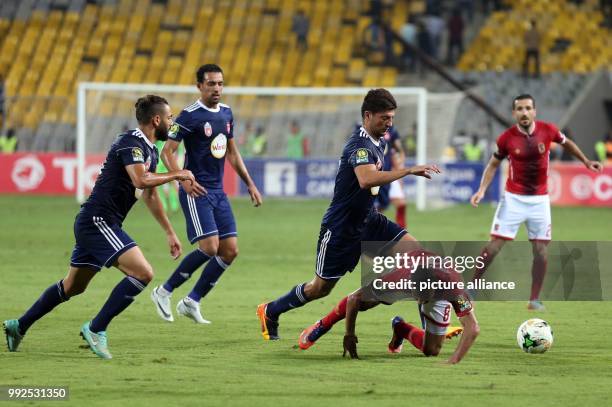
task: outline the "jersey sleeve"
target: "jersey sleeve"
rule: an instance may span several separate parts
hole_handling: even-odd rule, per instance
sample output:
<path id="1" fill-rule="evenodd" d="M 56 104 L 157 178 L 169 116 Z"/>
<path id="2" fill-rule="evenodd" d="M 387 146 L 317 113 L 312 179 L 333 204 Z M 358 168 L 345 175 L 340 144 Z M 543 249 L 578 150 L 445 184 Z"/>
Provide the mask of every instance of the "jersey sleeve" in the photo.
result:
<path id="1" fill-rule="evenodd" d="M 169 131 L 168 138 L 175 141 L 180 142 L 189 134 L 193 133 L 191 126 L 190 118 L 187 112 L 183 111 L 175 120 Z"/>
<path id="2" fill-rule="evenodd" d="M 229 114 L 229 120 L 227 124 L 228 127 L 227 136 L 228 139 L 232 139 L 234 136 L 234 122 L 233 113 L 230 109 Z"/>
<path id="3" fill-rule="evenodd" d="M 508 156 L 508 151 L 506 145 L 506 133 L 503 133 L 497 140 L 496 142 L 497 146 L 497 151 L 493 154 L 497 159 L 502 160 Z"/>
<path id="4" fill-rule="evenodd" d="M 561 144 L 565 143 L 566 139 L 566 135 L 555 126 L 554 125 L 550 125 L 551 142 Z"/>
<path id="5" fill-rule="evenodd" d="M 120 159 L 124 166 L 136 164 L 145 164 L 146 159 L 145 152 L 139 142 L 133 137 L 127 137 L 126 135 L 123 139 L 117 150 L 117 153 Z"/>
<path id="6" fill-rule="evenodd" d="M 349 158 L 349 164 L 354 168 L 360 165 L 372 164 L 376 164 L 376 157 L 372 151 L 367 148 L 363 147 L 359 147 L 354 150 L 351 154 Z"/>
<path id="7" fill-rule="evenodd" d="M 451 302 L 451 304 L 457 317 L 460 318 L 469 314 L 473 310 L 473 306 L 469 298 L 465 295 L 460 295 Z"/>

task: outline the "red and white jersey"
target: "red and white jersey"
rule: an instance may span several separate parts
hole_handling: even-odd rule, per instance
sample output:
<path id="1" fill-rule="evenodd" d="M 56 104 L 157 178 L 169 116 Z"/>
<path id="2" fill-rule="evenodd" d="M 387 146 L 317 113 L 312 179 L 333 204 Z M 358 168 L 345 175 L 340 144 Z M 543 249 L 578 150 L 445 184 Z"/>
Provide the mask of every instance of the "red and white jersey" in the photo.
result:
<path id="1" fill-rule="evenodd" d="M 509 128 L 501 134 L 497 140 L 498 151 L 494 154 L 498 159 L 509 158 L 510 170 L 506 185 L 506 191 L 521 195 L 544 195 L 548 193 L 547 184 L 550 146 L 552 142 L 564 144 L 565 136 L 555 125 L 545 122 L 535 120 L 531 134 L 525 133 L 518 124 Z"/>

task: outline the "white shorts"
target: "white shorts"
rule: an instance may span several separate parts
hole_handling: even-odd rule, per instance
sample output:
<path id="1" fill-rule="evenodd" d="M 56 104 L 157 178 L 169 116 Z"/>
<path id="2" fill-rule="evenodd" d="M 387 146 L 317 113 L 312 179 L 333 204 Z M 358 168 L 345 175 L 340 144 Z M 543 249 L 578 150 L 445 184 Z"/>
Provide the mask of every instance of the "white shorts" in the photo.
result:
<path id="1" fill-rule="evenodd" d="M 527 228 L 529 240 L 551 240 L 551 221 L 550 200 L 548 195 L 519 195 L 505 191 L 501 198 L 496 211 L 491 229 L 490 235 L 496 237 L 508 240 L 514 239 L 521 224 L 525 222 Z"/>
<path id="2" fill-rule="evenodd" d="M 439 300 L 435 301 L 429 301 L 420 305 L 420 311 L 425 323 L 425 331 L 435 335 L 445 335 L 450 322 L 452 307 L 451 302 L 444 300 Z"/>
<path id="3" fill-rule="evenodd" d="M 389 195 L 389 199 L 393 200 L 394 199 L 405 199 L 404 193 L 402 188 L 402 184 L 400 180 L 395 180 L 390 184 Z"/>

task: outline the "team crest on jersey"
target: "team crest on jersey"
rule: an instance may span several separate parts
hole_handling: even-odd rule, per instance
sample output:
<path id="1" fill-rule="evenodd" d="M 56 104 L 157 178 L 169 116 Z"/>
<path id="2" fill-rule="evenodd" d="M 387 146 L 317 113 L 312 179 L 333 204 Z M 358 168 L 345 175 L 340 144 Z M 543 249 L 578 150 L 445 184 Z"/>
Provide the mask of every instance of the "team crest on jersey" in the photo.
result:
<path id="1" fill-rule="evenodd" d="M 170 128 L 168 137 L 173 138 L 175 138 L 179 130 L 179 125 L 176 123 L 174 123 Z"/>
<path id="2" fill-rule="evenodd" d="M 368 161 L 368 154 L 366 149 L 365 148 L 361 148 L 356 151 L 356 164 L 367 163 Z"/>
<path id="3" fill-rule="evenodd" d="M 204 133 L 206 136 L 207 137 L 211 137 L 213 132 L 213 130 L 211 124 L 208 122 L 207 121 L 204 125 Z"/>
<path id="4" fill-rule="evenodd" d="M 226 132 L 229 134 L 231 131 L 231 126 L 230 122 L 226 122 Z"/>
<path id="5" fill-rule="evenodd" d="M 144 155 L 141 149 L 136 147 L 132 149 L 132 155 L 133 161 L 137 162 L 141 162 L 144 163 Z"/>
<path id="6" fill-rule="evenodd" d="M 544 154 L 546 149 L 544 143 L 539 143 L 538 146 L 538 150 L 540 154 Z"/>
<path id="7" fill-rule="evenodd" d="M 220 133 L 212 140 L 211 145 L 211 153 L 215 158 L 220 159 L 224 157 L 226 153 L 227 145 L 227 137 L 222 133 Z"/>
<path id="8" fill-rule="evenodd" d="M 151 165 L 151 157 L 149 156 L 146 161 L 145 163 L 145 167 L 146 171 L 148 171 Z"/>
<path id="9" fill-rule="evenodd" d="M 376 165 L 377 170 L 379 170 L 379 172 L 382 168 L 382 162 L 381 160 L 377 160 Z"/>
<path id="10" fill-rule="evenodd" d="M 518 148 L 516 149 L 515 150 L 515 154 L 518 155 L 519 155 L 521 150 Z"/>
<path id="11" fill-rule="evenodd" d="M 494 227 L 494 231 L 498 232 L 496 231 L 498 231 L 500 226 L 499 224 L 495 224 Z"/>

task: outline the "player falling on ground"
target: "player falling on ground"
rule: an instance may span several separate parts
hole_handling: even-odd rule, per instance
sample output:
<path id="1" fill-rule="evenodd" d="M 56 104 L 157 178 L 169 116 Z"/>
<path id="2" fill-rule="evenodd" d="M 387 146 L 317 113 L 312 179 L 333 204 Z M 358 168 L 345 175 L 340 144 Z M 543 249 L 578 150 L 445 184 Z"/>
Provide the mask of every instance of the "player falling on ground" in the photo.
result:
<path id="1" fill-rule="evenodd" d="M 406 228 L 406 202 L 401 178 L 400 180 L 396 180 L 389 184 L 381 186 L 375 201 L 375 206 L 380 212 L 384 212 L 391 204 L 396 208 L 396 223 L 403 228 Z M 399 134 L 393 126 L 385 133 L 384 137 L 386 142 L 383 170 L 388 171 L 392 169 L 404 169 L 405 155 Z"/>
<path id="2" fill-rule="evenodd" d="M 363 126 L 355 130 L 343 150 L 335 183 L 334 195 L 330 205 L 323 218 L 317 246 L 316 275 L 310 282 L 297 285 L 286 294 L 271 302 L 258 305 L 257 314 L 260 321 L 262 333 L 265 340 L 278 340 L 278 319 L 281 314 L 329 294 L 339 279 L 347 272 L 351 272 L 359 261 L 361 250 L 361 241 L 383 241 L 390 242 L 415 240 L 408 232 L 373 209 L 373 203 L 379 187 L 408 175 L 422 176 L 428 178 L 441 171 L 434 165 L 422 165 L 400 170 L 382 171 L 385 145 L 384 134 L 392 126 L 397 104 L 390 92 L 385 89 L 375 89 L 368 92 L 363 101 L 361 108 Z"/>
<path id="3" fill-rule="evenodd" d="M 302 332 L 299 341 L 299 347 L 304 350 L 309 348 L 338 322 L 346 317 L 346 330 L 343 343 L 344 355 L 348 352 L 351 358 L 358 358 L 357 349 L 357 337 L 355 333 L 357 315 L 359 311 L 364 311 L 382 304 L 389 305 L 400 299 L 415 297 L 419 303 L 419 311 L 424 324 L 423 330 L 406 322 L 397 315 L 392 321 L 393 336 L 388 346 L 389 353 L 401 353 L 403 341 L 405 338 L 426 356 L 438 356 L 445 340 L 461 332 L 461 338 L 452 356 L 448 359 L 448 363 L 458 363 L 468 352 L 479 333 L 479 326 L 474 313 L 472 304 L 462 289 L 445 290 L 403 290 L 399 293 L 392 290 L 377 290 L 373 282 L 344 298 L 323 318 Z M 383 282 L 398 282 L 412 280 L 417 284 L 421 281 L 462 281 L 456 270 L 436 268 L 425 270 L 410 265 L 406 268 L 398 269 L 382 277 Z M 401 244 L 410 257 L 434 258 L 436 254 L 421 249 L 416 241 Z M 462 328 L 449 328 L 451 307 L 461 323 Z"/>
<path id="4" fill-rule="evenodd" d="M 187 226 L 187 234 L 191 244 L 197 243 L 198 247 L 184 258 L 177 268 L 164 284 L 157 287 L 152 291 L 151 297 L 161 318 L 170 322 L 174 320 L 171 307 L 171 293 L 182 285 L 198 269 L 207 263 L 191 292 L 177 303 L 177 312 L 201 324 L 211 323 L 202 317 L 200 309 L 200 300 L 210 292 L 226 269 L 231 265 L 238 253 L 236 224 L 229 201 L 223 189 L 225 157 L 247 186 L 251 199 L 255 206 L 261 205 L 262 199 L 245 166 L 233 137 L 234 118 L 230 107 L 220 102 L 223 90 L 223 72 L 218 65 L 208 64 L 200 67 L 196 73 L 197 85 L 200 92 L 200 98 L 182 111 L 176 119 L 161 156 L 169 170 L 179 169 L 175 152 L 182 140 L 185 144 L 186 158 L 185 167 L 193 172 L 196 183 L 180 183 L 179 197 Z"/>
<path id="5" fill-rule="evenodd" d="M 149 95 L 138 100 L 135 106 L 139 127 L 120 135 L 111 146 L 99 176 L 87 201 L 83 204 L 74 224 L 76 243 L 72 253 L 68 276 L 47 288 L 35 303 L 18 319 L 4 321 L 4 326 L 9 351 L 16 351 L 27 330 L 38 320 L 60 304 L 85 291 L 90 281 L 102 267 L 116 267 L 127 276 L 114 289 L 98 314 L 91 320 L 81 326 L 81 335 L 96 355 L 104 359 L 113 358 L 108 349 L 106 329 L 112 319 L 126 309 L 153 278 L 153 270 L 138 246 L 122 229 L 122 224 L 132 206 L 141 195 L 149 210 L 164 229 L 172 257 L 177 258 L 181 253 L 181 245 L 163 209 L 155 187 L 176 180 L 195 183 L 192 173 L 187 170 L 172 171 L 165 174 L 154 174 L 159 156 L 153 142 L 167 139 L 169 129 L 172 124 L 172 113 L 166 100 L 158 96 Z"/>
<path id="6" fill-rule="evenodd" d="M 476 270 L 474 279 L 481 278 L 488 266 L 499 252 L 507 240 L 513 240 L 521 224 L 526 223 L 529 238 L 533 247 L 532 284 L 528 308 L 532 310 L 541 310 L 545 309 L 539 297 L 547 267 L 547 246 L 551 239 L 551 220 L 550 201 L 547 190 L 550 143 L 555 142 L 561 144 L 563 148 L 576 157 L 591 171 L 599 172 L 603 169 L 598 161 L 590 161 L 573 141 L 569 139 L 552 124 L 535 120 L 536 115 L 535 100 L 531 95 L 523 94 L 513 99 L 512 106 L 512 114 L 517 123 L 503 132 L 497 140 L 497 149 L 486 166 L 478 191 L 471 198 L 471 203 L 475 208 L 482 199 L 494 176 L 495 172 L 504 158 L 508 158 L 510 166 L 509 174 L 506 184 L 506 189 L 498 205 L 490 232 L 491 240 L 480 255 L 486 258 L 484 267 Z"/>

